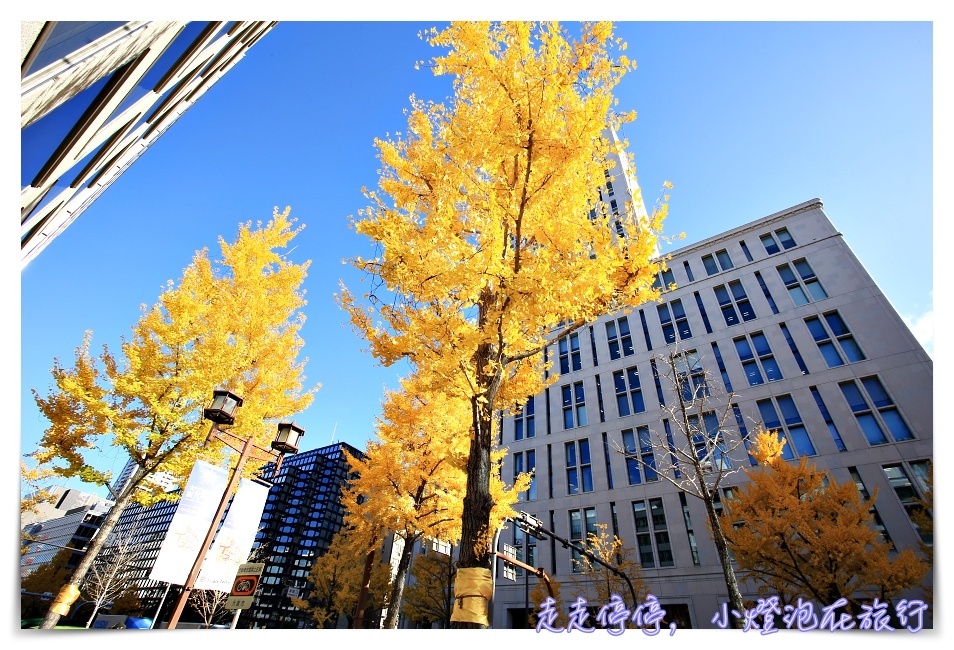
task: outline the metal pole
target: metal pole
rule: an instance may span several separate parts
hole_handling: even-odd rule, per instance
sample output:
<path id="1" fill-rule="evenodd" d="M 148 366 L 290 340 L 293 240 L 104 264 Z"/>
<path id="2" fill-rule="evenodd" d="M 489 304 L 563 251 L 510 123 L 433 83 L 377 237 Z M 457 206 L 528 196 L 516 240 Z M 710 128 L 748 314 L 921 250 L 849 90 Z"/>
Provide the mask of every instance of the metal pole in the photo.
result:
<path id="1" fill-rule="evenodd" d="M 488 604 L 488 614 L 489 628 L 493 628 L 494 599 L 496 586 L 497 564 L 497 547 L 501 530 L 499 527 L 495 533 L 493 540 L 492 573 L 492 595 L 489 603 Z"/>
<path id="2" fill-rule="evenodd" d="M 530 620 L 529 597 L 529 572 L 524 569 L 525 581 L 525 613 L 527 621 L 527 628 L 530 628 Z M 527 544 L 527 549 L 529 546 Z"/>
<path id="3" fill-rule="evenodd" d="M 161 599 L 151 623 L 149 629 L 153 629 L 161 613 L 162 608 L 165 600 L 169 592 L 172 583 L 170 581 L 167 586 Z"/>
<path id="4" fill-rule="evenodd" d="M 537 532 L 544 534 L 555 540 L 560 542 L 564 548 L 572 548 L 589 559 L 599 564 L 625 580 L 631 592 L 635 608 L 638 602 L 635 590 L 628 576 L 624 573 L 596 556 L 586 549 L 557 535 L 553 532 L 543 527 L 537 519 L 535 524 L 527 524 L 525 519 L 517 519 L 526 526 L 525 533 L 531 533 L 530 527 L 532 526 L 534 536 L 540 538 Z M 533 518 L 533 517 L 522 513 L 523 517 Z"/>
<path id="5" fill-rule="evenodd" d="M 192 589 L 208 550 L 213 540 L 222 516 L 225 511 L 234 490 L 241 476 L 242 470 L 250 454 L 252 447 L 252 439 L 250 438 L 244 441 L 239 459 L 231 478 L 222 495 L 220 502 L 192 568 L 187 578 L 166 629 L 175 629 Z"/>
<path id="6" fill-rule="evenodd" d="M 238 608 L 235 612 L 233 619 L 230 626 L 230 629 L 236 629 L 237 624 L 239 617 L 240 614 L 242 610 Z"/>

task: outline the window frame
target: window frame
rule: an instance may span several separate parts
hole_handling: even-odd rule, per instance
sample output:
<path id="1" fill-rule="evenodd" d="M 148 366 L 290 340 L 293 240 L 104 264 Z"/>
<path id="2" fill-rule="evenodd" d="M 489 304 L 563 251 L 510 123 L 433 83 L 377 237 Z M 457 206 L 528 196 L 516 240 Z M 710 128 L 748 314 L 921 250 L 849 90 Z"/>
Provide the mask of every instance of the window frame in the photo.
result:
<path id="1" fill-rule="evenodd" d="M 817 275 L 808 262 L 806 258 L 799 258 L 776 266 L 776 270 L 794 306 L 798 307 L 830 298 L 828 294 Z M 795 297 L 800 295 L 801 301 Z"/>

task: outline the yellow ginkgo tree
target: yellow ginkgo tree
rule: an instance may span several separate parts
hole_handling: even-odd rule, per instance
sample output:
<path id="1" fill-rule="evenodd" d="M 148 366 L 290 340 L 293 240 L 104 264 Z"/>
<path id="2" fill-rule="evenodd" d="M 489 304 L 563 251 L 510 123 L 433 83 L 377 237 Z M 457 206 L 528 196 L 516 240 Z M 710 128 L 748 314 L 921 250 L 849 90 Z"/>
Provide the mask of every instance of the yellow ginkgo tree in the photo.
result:
<path id="1" fill-rule="evenodd" d="M 460 398 L 435 389 L 418 374 L 401 380 L 401 389 L 387 393 L 375 431 L 377 439 L 369 442 L 364 458 L 347 458 L 358 477 L 350 483 L 344 497 L 349 523 L 357 529 L 369 530 L 372 538 L 379 529 L 389 531 L 404 544 L 392 582 L 384 628 L 396 629 L 405 584 L 415 543 L 426 538 L 455 543 L 460 539 L 462 502 L 466 486 L 465 469 L 468 449 L 469 403 Z M 491 489 L 495 503 L 491 518 L 494 527 L 501 525 L 504 518 L 515 515 L 510 506 L 517 501 L 518 493 L 529 488 L 530 474 L 518 475 L 514 486 L 505 486 L 499 476 L 500 463 L 504 450 L 497 450 L 494 458 Z"/>
<path id="2" fill-rule="evenodd" d="M 88 331 L 71 367 L 55 360 L 52 372 L 54 384 L 45 398 L 34 389 L 34 398 L 49 424 L 32 458 L 39 466 L 63 477 L 77 477 L 88 483 L 108 487 L 115 504 L 66 587 L 51 607 L 42 627 L 51 628 L 72 602 L 93 561 L 126 506 L 135 500 L 144 505 L 173 497 L 147 479 L 159 472 L 167 472 L 184 482 L 200 452 L 214 461 L 225 458 L 219 443 L 204 448 L 208 427 L 201 415 L 215 388 L 224 388 L 245 399 L 231 432 L 266 448 L 274 436 L 276 424 L 309 406 L 315 389 L 304 387 L 304 361 L 297 358 L 304 342 L 298 333 L 304 321 L 302 285 L 309 263 L 295 264 L 286 258 L 284 250 L 301 228 L 294 228 L 288 212 L 276 210 L 267 225 L 241 224 L 238 237 L 231 245 L 220 239 L 221 261 L 213 263 L 206 250 L 199 250 L 177 284 L 170 281 L 154 307 L 146 308 L 117 356 L 105 347 L 97 358 L 90 350 L 92 334 Z M 109 474 L 96 469 L 88 459 L 90 452 L 112 446 L 129 455 L 137 469 L 119 493 L 112 493 Z M 262 463 L 257 461 L 246 465 L 246 475 L 255 472 Z"/>
<path id="3" fill-rule="evenodd" d="M 472 568 L 489 577 L 492 497 L 490 492 L 494 419 L 499 411 L 514 408 L 544 387 L 542 351 L 557 336 L 573 330 L 610 311 L 658 297 L 652 286 L 658 267 L 653 261 L 666 204 L 648 215 L 638 194 L 619 201 L 616 214 L 600 200 L 600 190 L 618 154 L 625 163 L 611 173 L 632 174 L 632 167 L 614 130 L 634 114 L 616 112 L 612 89 L 633 66 L 610 23 L 582 24 L 576 38 L 561 24 L 517 22 L 456 22 L 426 35 L 431 45 L 445 50 L 431 61 L 434 74 L 453 76 L 454 95 L 443 104 L 412 98 L 405 135 L 376 140 L 381 164 L 378 190 L 364 192 L 370 205 L 359 212 L 353 227 L 372 241 L 376 256 L 351 260 L 372 280 L 369 291 L 357 296 L 344 286 L 339 298 L 359 333 L 369 341 L 371 353 L 387 366 L 404 359 L 439 382 L 444 390 L 468 403 L 466 489 L 463 504 L 458 587 Z"/>
<path id="4" fill-rule="evenodd" d="M 785 604 L 801 597 L 827 607 L 843 597 L 855 613 L 860 613 L 863 601 L 877 597 L 883 601 L 919 584 L 930 567 L 909 548 L 895 553 L 872 526 L 871 507 L 877 495 L 864 500 L 853 482 L 836 483 L 826 471 L 817 468 L 803 457 L 796 463 L 781 458 L 784 442 L 774 433 L 762 432 L 757 435 L 753 455 L 760 467 L 746 472 L 751 480 L 739 489 L 736 497 L 725 501 L 725 520 L 735 525 L 724 527 L 725 535 L 740 570 L 757 581 L 764 595 L 778 595 Z"/>

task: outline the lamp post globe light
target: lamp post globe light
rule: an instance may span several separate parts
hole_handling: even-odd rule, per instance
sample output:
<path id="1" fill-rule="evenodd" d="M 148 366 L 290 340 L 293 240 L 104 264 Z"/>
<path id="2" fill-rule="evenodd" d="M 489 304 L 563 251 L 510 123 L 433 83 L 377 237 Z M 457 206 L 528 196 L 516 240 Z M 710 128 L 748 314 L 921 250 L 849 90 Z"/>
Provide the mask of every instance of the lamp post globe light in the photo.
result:
<path id="1" fill-rule="evenodd" d="M 243 439 L 220 427 L 234 424 L 236 411 L 243 403 L 242 398 L 225 389 L 218 389 L 213 392 L 213 399 L 209 406 L 204 409 L 204 418 L 213 422 L 204 445 L 208 445 L 212 440 L 218 440 L 233 450 L 241 453 L 220 501 L 219 505 L 181 592 L 167 626 L 168 629 L 175 629 L 194 586 L 207 552 L 212 543 L 222 517 L 241 477 L 243 469 L 249 457 L 275 463 L 272 478 L 278 475 L 284 454 L 297 453 L 299 440 L 304 434 L 304 429 L 293 423 L 283 422 L 279 424 L 275 439 L 271 442 L 270 449 L 264 449 L 254 444 L 252 438 Z"/>

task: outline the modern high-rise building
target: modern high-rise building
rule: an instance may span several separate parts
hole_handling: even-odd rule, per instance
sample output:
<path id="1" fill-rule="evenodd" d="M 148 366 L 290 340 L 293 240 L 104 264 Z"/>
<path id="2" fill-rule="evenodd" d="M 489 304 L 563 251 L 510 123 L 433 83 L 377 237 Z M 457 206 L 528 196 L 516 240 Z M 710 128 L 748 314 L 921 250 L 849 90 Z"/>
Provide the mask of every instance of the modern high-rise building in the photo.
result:
<path id="1" fill-rule="evenodd" d="M 25 266 L 64 230 L 196 101 L 244 56 L 248 49 L 275 26 L 276 22 L 254 21 L 98 21 L 35 21 L 21 24 L 21 266 Z"/>
<path id="2" fill-rule="evenodd" d="M 294 596 L 306 598 L 311 586 L 307 579 L 313 563 L 327 551 L 332 539 L 342 526 L 346 512 L 341 500 L 343 486 L 349 478 L 354 478 L 345 456 L 345 450 L 355 458 L 364 458 L 363 452 L 346 443 L 341 442 L 286 457 L 268 495 L 255 545 L 268 545 L 266 566 L 251 608 L 242 613 L 239 627 L 272 628 L 305 628 L 314 626 L 309 615 L 291 605 L 290 598 Z"/>
<path id="3" fill-rule="evenodd" d="M 925 492 L 928 468 L 933 456 L 933 363 L 827 216 L 819 199 L 813 199 L 672 252 L 659 281 L 664 290 L 660 300 L 608 314 L 556 341 L 546 352 L 558 379 L 541 394 L 531 397 L 521 412 L 502 421 L 501 442 L 509 449 L 504 476 L 534 469 L 534 483 L 519 506 L 564 539 L 580 543 L 602 523 L 632 549 L 648 588 L 679 628 L 714 628 L 712 618 L 728 598 L 719 560 L 709 532 L 704 505 L 635 461 L 636 454 L 650 461 L 658 452 L 645 443 L 651 434 L 680 436 L 663 407 L 678 399 L 658 355 L 676 345 L 687 356 L 683 373 L 694 380 L 707 370 L 716 388 L 735 395 L 725 404 L 735 431 L 751 432 L 760 423 L 785 435 L 790 459 L 807 458 L 839 483 L 852 481 L 865 496 L 876 493 L 875 526 L 896 549 L 915 548 L 924 538 L 910 515 Z M 511 526 L 501 536 L 529 565 L 542 567 L 560 584 L 567 607 L 580 595 L 599 608 L 592 592 L 572 582 L 576 569 L 568 549 L 548 538 L 538 541 Z M 497 578 L 493 627 L 508 628 L 525 624 L 525 585 Z M 747 479 L 740 470 L 720 486 L 723 501 Z M 753 462 L 742 447 L 725 461 L 742 470 Z M 757 584 L 742 581 L 743 598 L 757 600 Z M 913 589 L 907 598 L 923 598 L 923 592 Z M 615 178 L 618 193 L 625 179 Z"/>

